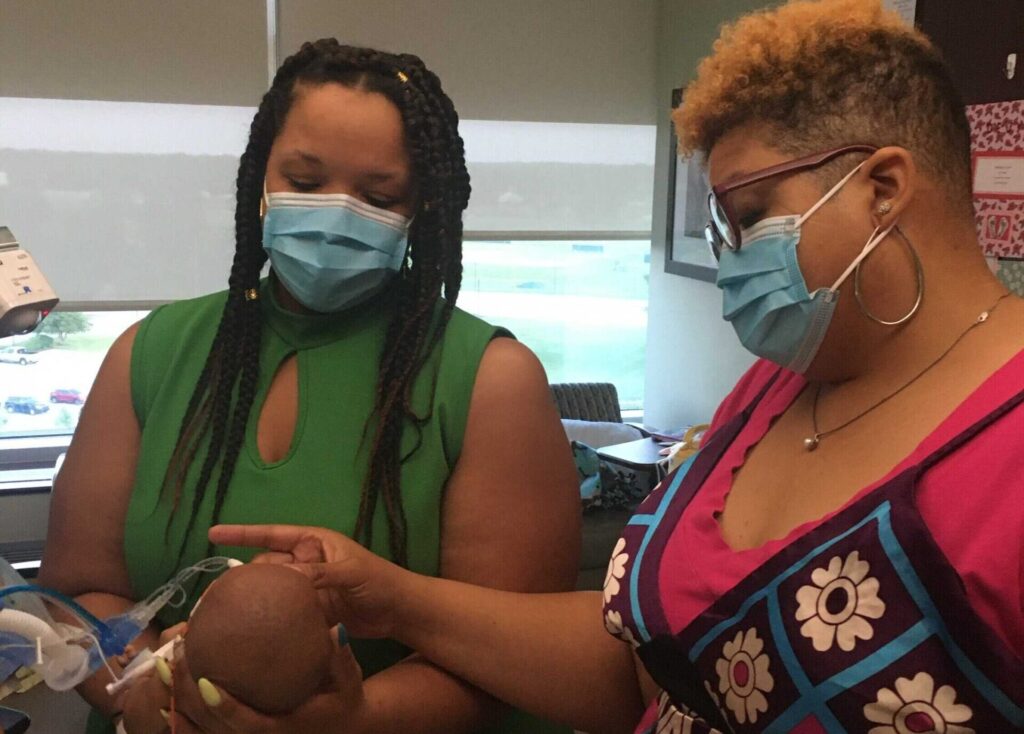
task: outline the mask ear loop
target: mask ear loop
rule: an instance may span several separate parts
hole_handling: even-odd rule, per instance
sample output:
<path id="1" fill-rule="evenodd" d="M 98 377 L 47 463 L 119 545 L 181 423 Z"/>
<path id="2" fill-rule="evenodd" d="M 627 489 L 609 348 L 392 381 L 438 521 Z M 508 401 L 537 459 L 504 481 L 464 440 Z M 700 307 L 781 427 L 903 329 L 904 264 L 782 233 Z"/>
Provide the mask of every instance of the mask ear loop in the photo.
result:
<path id="1" fill-rule="evenodd" d="M 859 266 L 855 269 L 854 284 L 854 294 L 860 308 L 866 316 L 877 323 L 887 326 L 899 326 L 910 320 L 918 311 L 923 301 L 924 289 L 924 279 L 923 266 L 915 249 L 899 227 L 895 227 L 895 231 L 909 251 L 913 258 L 915 267 L 917 286 L 917 296 L 915 302 L 909 312 L 895 321 L 888 321 L 875 316 L 868 308 L 864 302 L 860 285 L 861 272 Z"/>
<path id="2" fill-rule="evenodd" d="M 866 161 L 863 161 L 848 173 L 806 212 L 796 220 L 794 227 L 799 227 L 817 211 L 821 207 L 826 203 L 856 174 Z"/>
<path id="3" fill-rule="evenodd" d="M 860 253 L 850 264 L 842 274 L 829 289 L 834 294 L 842 284 L 849 276 L 853 271 L 858 269 L 863 260 L 883 241 L 896 226 L 896 221 L 879 234 L 881 227 L 876 227 L 872 235 Z"/>

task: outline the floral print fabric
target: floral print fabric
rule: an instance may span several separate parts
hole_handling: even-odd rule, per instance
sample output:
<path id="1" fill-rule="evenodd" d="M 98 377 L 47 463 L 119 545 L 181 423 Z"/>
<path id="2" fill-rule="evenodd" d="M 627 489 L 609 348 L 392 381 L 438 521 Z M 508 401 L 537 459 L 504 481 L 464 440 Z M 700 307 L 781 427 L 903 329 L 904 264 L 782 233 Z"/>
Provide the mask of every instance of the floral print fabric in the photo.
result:
<path id="1" fill-rule="evenodd" d="M 667 631 L 659 584 L 668 567 L 684 574 L 685 563 L 676 558 L 670 567 L 662 557 L 676 520 L 722 453 L 695 459 L 680 476 L 670 477 L 645 501 L 618 543 L 609 578 L 615 577 L 616 594 L 606 594 L 605 622 L 610 632 L 637 645 L 637 654 L 665 693 L 637 732 L 684 731 L 779 732 L 865 732 L 872 734 L 1024 732 L 1024 664 L 974 612 L 959 575 L 940 550 L 921 517 L 914 500 L 915 487 L 923 471 L 1024 400 L 1022 392 L 949 443 L 786 546 L 680 631 Z M 732 441 L 726 426 L 719 441 Z"/>
<path id="2" fill-rule="evenodd" d="M 871 565 L 860 559 L 858 551 L 852 551 L 845 560 L 835 555 L 830 561 L 828 567 L 815 569 L 811 576 L 812 584 L 801 587 L 797 593 L 798 609 L 795 616 L 798 621 L 806 620 L 800 630 L 802 635 L 811 639 L 815 650 L 821 652 L 830 650 L 835 641 L 841 650 L 852 652 L 858 639 L 870 640 L 875 632 L 869 620 L 879 619 L 884 613 L 885 605 L 878 595 L 879 583 L 876 578 L 867 576 Z"/>

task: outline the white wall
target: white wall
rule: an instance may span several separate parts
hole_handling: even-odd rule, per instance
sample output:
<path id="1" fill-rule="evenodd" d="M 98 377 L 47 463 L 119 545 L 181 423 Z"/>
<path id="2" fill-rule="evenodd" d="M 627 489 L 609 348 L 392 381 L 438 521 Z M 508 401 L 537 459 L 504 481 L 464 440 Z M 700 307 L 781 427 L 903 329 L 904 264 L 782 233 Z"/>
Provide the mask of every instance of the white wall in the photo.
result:
<path id="1" fill-rule="evenodd" d="M 671 89 L 683 86 L 694 77 L 699 60 L 709 53 L 721 23 L 767 3 L 762 0 L 657 0 L 656 82 L 658 138 L 654 193 L 653 226 L 645 394 L 645 423 L 666 428 L 709 420 L 721 400 L 754 359 L 741 347 L 730 325 L 721 319 L 721 296 L 715 285 L 664 272 L 670 125 Z"/>

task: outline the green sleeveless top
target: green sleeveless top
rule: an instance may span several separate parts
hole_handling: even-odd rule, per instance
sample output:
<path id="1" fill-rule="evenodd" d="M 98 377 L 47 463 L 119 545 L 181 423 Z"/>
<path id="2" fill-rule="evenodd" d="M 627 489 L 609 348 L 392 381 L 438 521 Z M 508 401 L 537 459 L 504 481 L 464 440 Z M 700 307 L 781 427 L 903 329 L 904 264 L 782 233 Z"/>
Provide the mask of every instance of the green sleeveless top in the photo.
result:
<path id="1" fill-rule="evenodd" d="M 263 281 L 259 304 L 263 318 L 258 385 L 243 443 L 220 515 L 220 522 L 235 524 L 279 523 L 327 527 L 351 536 L 354 531 L 372 438 L 364 439 L 364 427 L 374 408 L 379 358 L 394 306 L 386 295 L 337 315 L 299 315 L 277 305 L 270 280 Z M 125 557 L 136 598 L 143 598 L 176 573 L 208 555 L 206 532 L 211 525 L 215 478 L 211 481 L 180 564 L 177 555 L 186 530 L 195 483 L 206 448 L 202 446 L 189 473 L 178 511 L 172 515 L 173 498 L 160 491 L 185 411 L 215 335 L 227 292 L 162 306 L 145 318 L 136 333 L 131 360 L 131 394 L 141 433 L 136 478 L 125 525 Z M 460 454 L 475 376 L 484 351 L 491 339 L 508 333 L 456 308 L 444 335 L 414 385 L 412 397 L 418 415 L 430 415 L 419 436 L 408 428 L 402 437 L 402 464 L 401 493 L 407 524 L 408 563 L 412 571 L 435 576 L 439 573 L 440 518 L 445 484 Z M 298 371 L 298 415 L 289 453 L 278 462 L 265 464 L 256 445 L 256 426 L 270 385 L 279 365 L 294 353 Z M 353 640 L 352 647 L 366 677 L 403 659 L 410 651 L 392 641 Z M 516 712 L 489 732 L 567 732 Z M 389 558 L 386 514 L 380 501 L 373 522 L 372 551 Z M 180 608 L 166 607 L 157 619 L 164 626 L 182 621 L 210 578 L 206 578 Z M 249 560 L 254 550 L 217 547 L 213 553 Z M 95 711 L 88 729 L 89 734 L 114 731 Z"/>

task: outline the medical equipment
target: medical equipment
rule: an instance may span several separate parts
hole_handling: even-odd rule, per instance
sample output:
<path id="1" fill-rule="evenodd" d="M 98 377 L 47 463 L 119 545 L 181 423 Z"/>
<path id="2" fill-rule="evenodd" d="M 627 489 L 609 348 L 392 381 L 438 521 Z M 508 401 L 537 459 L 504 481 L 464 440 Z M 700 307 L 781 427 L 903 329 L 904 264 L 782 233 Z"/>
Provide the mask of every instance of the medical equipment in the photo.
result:
<path id="1" fill-rule="evenodd" d="M 0 338 L 15 334 L 23 334 L 34 330 L 42 320 L 58 303 L 58 298 L 29 253 L 21 247 L 9 228 L 0 225 Z"/>
<path id="2" fill-rule="evenodd" d="M 40 675 L 47 686 L 56 691 L 66 691 L 72 689 L 105 665 L 116 681 L 112 685 L 118 691 L 132 678 L 140 674 L 147 660 L 156 661 L 152 654 L 140 655 L 120 679 L 109 666 L 108 659 L 125 653 L 127 646 L 141 634 L 163 607 L 183 605 L 188 595 L 186 586 L 198 573 L 218 573 L 240 562 L 223 557 L 212 557 L 181 571 L 171 580 L 126 612 L 101 621 L 68 597 L 56 591 L 28 584 L 7 562 L 0 558 L 0 684 L 24 667 Z M 77 620 L 75 625 L 55 621 L 43 603 L 44 599 Z"/>
<path id="3" fill-rule="evenodd" d="M 157 658 L 161 658 L 169 663 L 175 661 L 175 651 L 182 640 L 181 635 L 177 635 L 155 651 L 144 650 L 136 656 L 123 672 L 121 678 L 107 685 L 106 690 L 109 695 L 115 695 L 125 688 L 129 687 L 136 678 L 150 671 L 155 667 Z M 242 562 L 234 559 L 226 559 L 226 568 L 231 568 L 242 565 Z M 200 598 L 190 612 L 190 616 L 199 605 Z"/>

